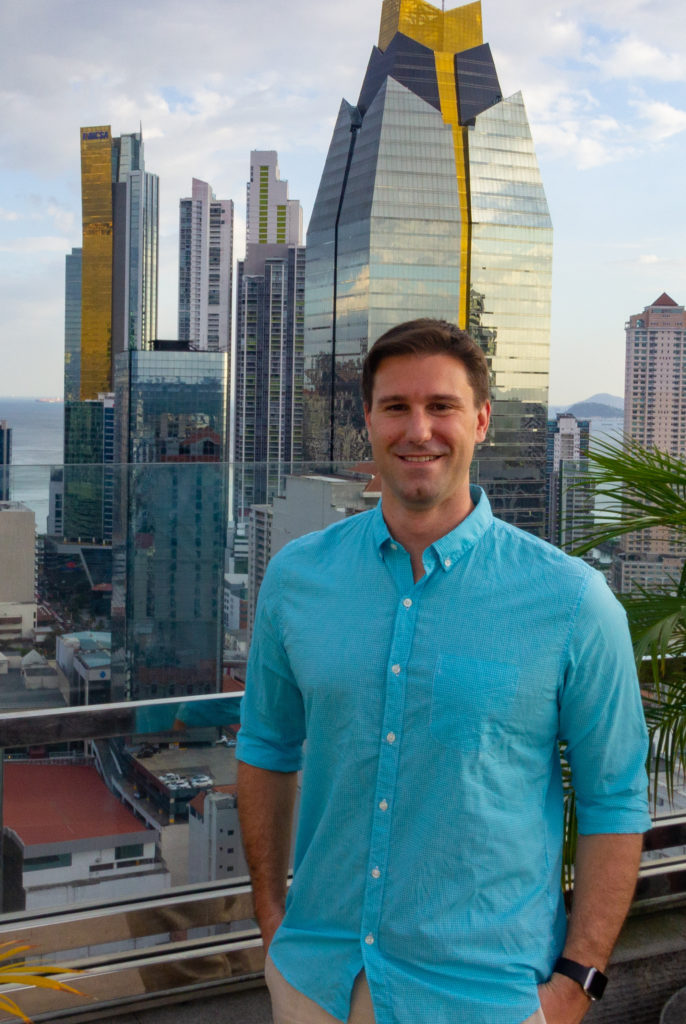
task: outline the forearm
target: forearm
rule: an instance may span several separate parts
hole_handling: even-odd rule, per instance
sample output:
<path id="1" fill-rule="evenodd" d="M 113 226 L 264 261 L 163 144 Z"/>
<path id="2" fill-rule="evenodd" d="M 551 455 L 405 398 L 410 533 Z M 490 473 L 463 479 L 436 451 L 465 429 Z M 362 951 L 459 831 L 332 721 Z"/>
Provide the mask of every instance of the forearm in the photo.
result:
<path id="1" fill-rule="evenodd" d="M 266 950 L 283 916 L 286 896 L 288 864 L 291 841 L 292 821 L 297 782 L 297 772 L 284 773 L 269 771 L 239 761 L 238 770 L 238 810 L 243 843 L 251 877 L 256 915 Z"/>
<path id="2" fill-rule="evenodd" d="M 642 848 L 642 835 L 630 834 L 579 835 L 575 866 L 573 903 L 563 955 L 571 959 L 603 969 L 607 963 L 631 903 L 635 889 Z"/>
<path id="3" fill-rule="evenodd" d="M 642 846 L 642 836 L 634 834 L 579 835 L 575 869 L 573 906 L 562 956 L 587 966 L 593 966 L 601 970 L 605 968 L 631 903 L 635 887 Z M 539 989 L 542 1007 L 548 1024 L 578 1024 L 586 1014 L 591 1002 L 576 982 L 555 972 L 550 981 Z"/>

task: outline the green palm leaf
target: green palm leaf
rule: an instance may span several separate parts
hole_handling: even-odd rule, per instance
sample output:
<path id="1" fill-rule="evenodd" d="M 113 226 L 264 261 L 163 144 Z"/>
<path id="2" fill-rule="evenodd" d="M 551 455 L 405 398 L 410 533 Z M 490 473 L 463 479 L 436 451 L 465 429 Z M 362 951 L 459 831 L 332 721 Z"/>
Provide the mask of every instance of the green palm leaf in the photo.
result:
<path id="1" fill-rule="evenodd" d="M 676 780 L 681 777 L 686 759 L 686 679 L 683 668 L 686 658 L 686 559 L 670 585 L 619 596 L 627 613 L 637 665 L 642 675 L 645 659 L 650 658 L 653 691 L 643 698 L 651 743 L 648 768 L 653 782 L 653 797 L 656 802 L 659 773 L 665 772 L 668 797 L 672 802 Z M 686 542 L 686 462 L 656 449 L 647 449 L 626 437 L 621 445 L 595 441 L 588 457 L 591 465 L 590 477 L 576 485 L 588 488 L 590 480 L 596 492 L 611 500 L 604 509 L 597 509 L 575 554 L 583 554 L 595 547 L 629 533 L 655 528 L 666 528 Z M 576 821 L 573 792 L 563 762 L 563 780 L 565 784 L 565 865 L 563 869 L 563 885 L 569 884 L 576 840 Z"/>
<path id="2" fill-rule="evenodd" d="M 588 455 L 592 470 L 590 476 L 597 492 L 611 497 L 613 505 L 596 511 L 593 522 L 575 553 L 582 554 L 599 544 L 631 532 L 658 527 L 668 527 L 686 539 L 686 463 L 658 449 L 645 449 L 636 442 L 626 438 L 621 447 L 608 442 L 596 441 Z M 588 487 L 588 481 L 575 485 Z"/>

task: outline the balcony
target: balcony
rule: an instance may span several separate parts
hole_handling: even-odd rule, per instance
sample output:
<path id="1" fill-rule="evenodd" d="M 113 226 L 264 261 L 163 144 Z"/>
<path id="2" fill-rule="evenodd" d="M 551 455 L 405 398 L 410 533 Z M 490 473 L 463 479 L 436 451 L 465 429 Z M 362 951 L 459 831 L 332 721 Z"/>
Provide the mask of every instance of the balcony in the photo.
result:
<path id="1" fill-rule="evenodd" d="M 263 957 L 241 850 L 236 816 L 234 738 L 248 641 L 246 624 L 268 553 L 246 566 L 249 548 L 243 525 L 228 536 L 227 576 L 224 563 L 227 540 L 224 495 L 240 491 L 241 476 L 207 463 L 86 468 L 79 480 L 70 466 L 60 476 L 46 467 L 14 471 L 13 498 L 34 511 L 38 533 L 45 534 L 50 482 L 92 499 L 76 510 L 95 524 L 105 499 L 99 475 L 121 476 L 129 498 L 137 494 L 139 503 L 113 509 L 113 537 L 87 544 L 47 537 L 39 578 L 40 627 L 10 652 L 5 673 L 0 663 L 1 939 L 31 944 L 45 962 L 66 964 L 84 972 L 71 980 L 84 996 L 16 988 L 9 993 L 35 1021 L 117 1021 L 161 1024 L 178 1019 L 241 1024 L 271 1020 L 262 974 Z M 597 1024 L 658 1024 L 663 1007 L 686 980 L 686 816 L 667 816 L 649 836 L 636 901 L 614 955 L 608 995 L 586 1018 Z M 376 502 L 365 494 L 370 475 L 329 467 L 299 467 L 296 481 L 280 466 L 284 494 L 274 502 L 271 547 Z M 15 664 L 26 645 L 42 651 L 55 670 L 32 676 Z M 217 623 L 222 585 L 232 596 L 230 617 Z M 174 553 L 177 587 L 163 570 L 163 560 Z M 196 588 L 198 564 L 208 573 Z M 197 622 L 215 623 L 202 632 Z M 206 543 L 195 547 L 199 530 Z"/>

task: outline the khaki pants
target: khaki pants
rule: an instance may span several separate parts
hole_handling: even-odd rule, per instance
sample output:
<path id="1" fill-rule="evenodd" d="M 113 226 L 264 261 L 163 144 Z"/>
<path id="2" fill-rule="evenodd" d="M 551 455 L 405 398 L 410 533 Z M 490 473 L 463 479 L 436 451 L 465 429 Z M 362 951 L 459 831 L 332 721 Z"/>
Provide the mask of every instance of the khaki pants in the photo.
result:
<path id="1" fill-rule="evenodd" d="M 267 954 L 265 962 L 265 979 L 271 996 L 274 1024 L 341 1024 L 335 1018 L 316 1003 L 291 986 L 283 977 Z M 352 993 L 350 1014 L 348 1018 L 348 1024 L 375 1024 L 372 1001 L 364 972 L 361 972 L 356 979 Z M 547 1024 L 541 1009 L 529 1017 L 523 1024 Z"/>

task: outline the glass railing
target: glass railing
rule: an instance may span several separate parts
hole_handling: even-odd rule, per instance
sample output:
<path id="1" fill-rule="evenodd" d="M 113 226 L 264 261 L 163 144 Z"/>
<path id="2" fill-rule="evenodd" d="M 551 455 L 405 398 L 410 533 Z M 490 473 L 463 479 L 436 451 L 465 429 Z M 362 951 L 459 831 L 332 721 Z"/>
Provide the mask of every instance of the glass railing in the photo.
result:
<path id="1" fill-rule="evenodd" d="M 233 985 L 259 978 L 263 963 L 237 818 L 235 747 L 239 707 L 257 593 L 270 555 L 294 537 L 376 505 L 372 467 L 316 465 L 232 467 L 212 460 L 114 466 L 11 467 L 8 502 L 0 503 L 0 747 L 2 751 L 2 829 L 0 939 L 32 944 L 39 959 L 86 969 L 75 984 L 89 998 L 24 989 L 13 997 L 33 1017 L 115 1000 L 122 1005 L 172 991 Z"/>
<path id="2" fill-rule="evenodd" d="M 14 466 L 9 473 L 9 500 L 0 504 L 0 657 L 1 885 L 0 938 L 34 946 L 36 957 L 85 969 L 74 982 L 86 997 L 23 989 L 13 995 L 27 1013 L 39 1019 L 98 1005 L 133 1005 L 164 992 L 192 992 L 252 982 L 259 977 L 263 963 L 237 818 L 235 747 L 239 707 L 257 595 L 269 557 L 293 538 L 374 506 L 379 496 L 371 465 L 265 465 L 233 467 L 213 460 L 123 465 Z M 647 902 L 686 891 L 686 821 L 676 816 L 665 821 L 664 843 L 656 832 L 638 890 Z"/>

